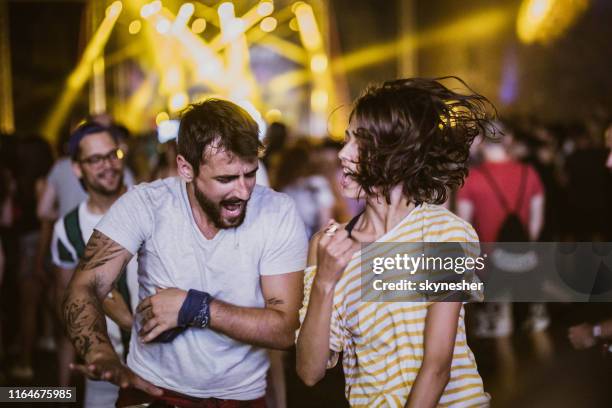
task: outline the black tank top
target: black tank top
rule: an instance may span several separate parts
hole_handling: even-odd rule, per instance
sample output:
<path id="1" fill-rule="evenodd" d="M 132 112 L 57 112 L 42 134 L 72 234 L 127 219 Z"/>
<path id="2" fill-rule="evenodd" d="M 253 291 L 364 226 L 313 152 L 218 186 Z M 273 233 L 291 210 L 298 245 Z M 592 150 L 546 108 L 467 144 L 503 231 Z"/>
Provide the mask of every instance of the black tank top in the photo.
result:
<path id="1" fill-rule="evenodd" d="M 363 210 L 349 221 L 345 227 L 346 232 L 347 231 L 349 238 L 352 238 L 352 229 L 353 231 L 355 225 L 365 210 Z"/>

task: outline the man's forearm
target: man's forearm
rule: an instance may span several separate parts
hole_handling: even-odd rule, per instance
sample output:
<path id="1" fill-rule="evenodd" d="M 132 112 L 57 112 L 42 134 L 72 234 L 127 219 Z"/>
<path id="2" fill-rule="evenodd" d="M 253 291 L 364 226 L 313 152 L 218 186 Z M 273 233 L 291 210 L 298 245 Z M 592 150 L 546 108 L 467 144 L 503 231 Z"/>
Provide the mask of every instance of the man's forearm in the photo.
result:
<path id="1" fill-rule="evenodd" d="M 216 299 L 210 303 L 210 311 L 211 315 L 210 328 L 222 333 L 239 341 L 267 348 L 278 349 L 287 349 L 294 343 L 294 334 L 299 324 L 297 316 L 291 317 L 286 316 L 283 312 L 269 308 L 254 308 L 235 306 Z"/>
<path id="2" fill-rule="evenodd" d="M 99 354 L 109 354 L 116 355 L 107 333 L 107 329 L 104 314 L 101 303 L 96 294 L 95 289 L 85 286 L 76 286 L 71 285 L 68 289 L 64 298 L 62 306 L 63 315 L 67 333 L 78 354 L 87 362 Z"/>

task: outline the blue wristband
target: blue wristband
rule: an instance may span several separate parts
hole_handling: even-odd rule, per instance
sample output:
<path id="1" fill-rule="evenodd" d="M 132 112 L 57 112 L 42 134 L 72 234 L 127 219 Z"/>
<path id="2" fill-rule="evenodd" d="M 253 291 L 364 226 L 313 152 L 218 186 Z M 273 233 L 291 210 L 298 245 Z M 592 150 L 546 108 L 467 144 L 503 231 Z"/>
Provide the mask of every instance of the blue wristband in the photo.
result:
<path id="1" fill-rule="evenodd" d="M 179 312 L 178 321 L 179 327 L 193 327 L 206 328 L 210 322 L 210 303 L 213 298 L 209 293 L 190 289 L 184 302 Z"/>

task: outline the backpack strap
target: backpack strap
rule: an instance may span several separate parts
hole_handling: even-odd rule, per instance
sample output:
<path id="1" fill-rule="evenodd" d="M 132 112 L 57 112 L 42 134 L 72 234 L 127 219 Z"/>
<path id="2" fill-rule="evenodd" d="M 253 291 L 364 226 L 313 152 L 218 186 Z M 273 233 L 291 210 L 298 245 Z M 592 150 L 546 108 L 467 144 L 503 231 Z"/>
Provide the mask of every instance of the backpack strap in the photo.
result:
<path id="1" fill-rule="evenodd" d="M 491 187 L 505 211 L 509 214 L 517 214 L 520 210 L 522 206 L 525 192 L 526 184 L 526 180 L 528 175 L 527 171 L 527 167 L 523 165 L 521 171 L 521 179 L 519 187 L 519 193 L 517 197 L 517 201 L 514 207 L 515 208 L 511 208 L 503 193 L 498 185 L 495 181 L 491 173 L 487 170 L 485 166 L 481 166 L 479 169 L 482 174 L 487 182 Z"/>
<path id="2" fill-rule="evenodd" d="M 483 175 L 485 179 L 490 186 L 502 206 L 507 213 L 511 213 L 512 211 L 508 203 L 501 190 L 490 173 L 485 167 L 486 166 L 481 166 L 479 169 Z"/>
<path id="3" fill-rule="evenodd" d="M 527 181 L 528 173 L 526 164 L 522 166 L 521 177 L 521 183 L 519 189 L 519 193 L 515 207 L 515 213 L 519 213 L 520 210 L 523 204 L 523 200 L 524 198 Z"/>
<path id="4" fill-rule="evenodd" d="M 82 258 L 84 254 L 85 248 L 85 243 L 83 239 L 79 219 L 79 206 L 75 207 L 75 208 L 65 215 L 64 220 L 63 220 L 68 240 L 75 250 L 78 258 Z"/>

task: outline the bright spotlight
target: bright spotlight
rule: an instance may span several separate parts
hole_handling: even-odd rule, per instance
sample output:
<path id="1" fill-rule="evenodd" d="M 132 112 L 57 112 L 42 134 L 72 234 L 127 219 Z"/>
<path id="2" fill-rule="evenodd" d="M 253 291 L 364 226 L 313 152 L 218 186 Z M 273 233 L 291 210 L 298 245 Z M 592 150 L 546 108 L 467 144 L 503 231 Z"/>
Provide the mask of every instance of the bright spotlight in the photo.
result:
<path id="1" fill-rule="evenodd" d="M 193 21 L 191 28 L 192 32 L 196 34 L 200 34 L 204 32 L 207 24 L 205 19 L 203 18 L 198 18 Z"/>
<path id="2" fill-rule="evenodd" d="M 161 123 L 170 119 L 168 113 L 166 112 L 161 112 L 157 114 L 155 120 L 157 126 L 159 126 Z"/>
<path id="3" fill-rule="evenodd" d="M 188 103 L 188 98 L 187 94 L 183 92 L 181 92 L 174 94 L 170 99 L 170 101 L 169 106 L 171 111 L 174 112 L 178 111 L 185 107 Z"/>
<path id="4" fill-rule="evenodd" d="M 270 109 L 270 110 L 266 112 L 265 117 L 266 121 L 269 123 L 277 122 L 281 120 L 282 116 L 282 112 L 280 110 L 276 109 Z"/>
<path id="5" fill-rule="evenodd" d="M 275 30 L 277 26 L 277 20 L 273 17 L 266 17 L 261 21 L 260 26 L 261 30 L 265 32 L 271 32 Z"/>
<path id="6" fill-rule="evenodd" d="M 159 33 L 163 35 L 168 33 L 171 28 L 171 22 L 167 19 L 163 18 L 158 21 L 156 25 L 156 29 Z"/>
<path id="7" fill-rule="evenodd" d="M 128 30 L 130 34 L 134 35 L 140 32 L 142 25 L 140 21 L 138 20 L 133 20 L 129 25 Z"/>
<path id="8" fill-rule="evenodd" d="M 326 56 L 323 54 L 317 54 L 312 57 L 311 62 L 311 70 L 316 73 L 320 73 L 324 72 L 327 68 L 328 64 L 328 60 Z"/>
<path id="9" fill-rule="evenodd" d="M 120 1 L 114 1 L 106 10 L 106 15 L 110 18 L 116 17 L 117 16 L 121 13 L 123 6 L 122 2 Z"/>
<path id="10" fill-rule="evenodd" d="M 262 16 L 267 16 L 271 14 L 274 10 L 274 4 L 270 1 L 263 1 L 258 5 L 257 9 L 257 13 Z"/>

